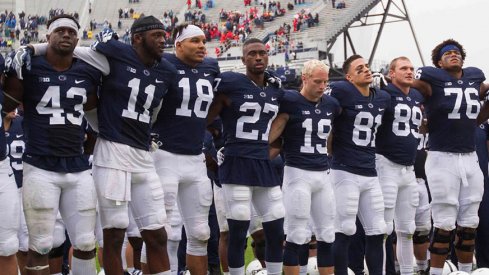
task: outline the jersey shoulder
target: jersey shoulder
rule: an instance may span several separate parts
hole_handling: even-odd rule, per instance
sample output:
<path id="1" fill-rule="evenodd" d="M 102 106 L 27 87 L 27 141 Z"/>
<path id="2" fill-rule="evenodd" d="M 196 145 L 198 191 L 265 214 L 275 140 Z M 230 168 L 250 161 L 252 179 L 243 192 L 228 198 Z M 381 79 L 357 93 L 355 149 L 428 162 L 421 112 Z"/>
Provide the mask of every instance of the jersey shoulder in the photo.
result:
<path id="1" fill-rule="evenodd" d="M 208 70 L 216 75 L 218 75 L 220 72 L 220 68 L 217 59 L 208 57 L 207 56 L 199 66 L 201 66 Z"/>
<path id="2" fill-rule="evenodd" d="M 419 79 L 427 82 L 438 81 L 449 81 L 451 77 L 447 74 L 445 70 L 438 68 L 437 68 L 430 66 L 425 66 L 427 67 L 422 67 L 417 70 L 416 77 L 414 78 Z"/>
<path id="3" fill-rule="evenodd" d="M 463 69 L 463 73 L 464 73 L 463 77 L 468 79 L 471 80 L 482 82 L 486 79 L 484 74 L 483 71 L 478 68 L 474 67 L 468 67 Z"/>
<path id="4" fill-rule="evenodd" d="M 247 85 L 249 81 L 245 75 L 240 73 L 232 72 L 224 72 L 219 75 L 219 77 L 221 80 L 219 84 L 216 88 L 217 92 L 226 94 L 232 92 L 238 88 L 243 87 Z"/>

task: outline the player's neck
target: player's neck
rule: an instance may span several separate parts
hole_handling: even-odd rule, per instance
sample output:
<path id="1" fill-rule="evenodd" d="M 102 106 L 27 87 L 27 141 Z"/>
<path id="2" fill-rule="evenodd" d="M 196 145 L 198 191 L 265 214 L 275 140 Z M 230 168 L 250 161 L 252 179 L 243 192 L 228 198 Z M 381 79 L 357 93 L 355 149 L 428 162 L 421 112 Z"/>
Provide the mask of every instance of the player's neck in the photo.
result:
<path id="1" fill-rule="evenodd" d="M 353 84 L 363 96 L 369 96 L 370 94 L 370 92 L 369 85 L 361 86 L 354 84 Z"/>
<path id="2" fill-rule="evenodd" d="M 200 63 L 194 62 L 190 61 L 192 60 L 187 60 L 184 58 L 178 55 L 175 56 L 183 63 L 192 68 L 194 68 Z"/>
<path id="3" fill-rule="evenodd" d="M 159 61 L 154 59 L 154 57 L 150 55 L 145 53 L 144 49 L 142 47 L 138 47 L 134 46 L 134 50 L 135 50 L 138 56 L 140 61 L 147 67 L 153 67 Z"/>
<path id="4" fill-rule="evenodd" d="M 4 129 L 6 131 L 8 131 L 10 129 L 12 121 L 12 119 L 6 117 L 3 119 Z"/>
<path id="5" fill-rule="evenodd" d="M 254 74 L 247 72 L 246 74 L 249 79 L 257 86 L 259 87 L 263 87 L 265 86 L 264 75 L 265 74 Z"/>
<path id="6" fill-rule="evenodd" d="M 446 68 L 445 70 L 448 74 L 454 78 L 458 79 L 462 78 L 463 74 L 463 70 L 460 68 L 454 69 Z"/>
<path id="7" fill-rule="evenodd" d="M 409 94 L 410 86 L 395 84 L 397 83 L 393 83 L 393 85 L 397 87 L 403 94 L 407 95 Z"/>
<path id="8" fill-rule="evenodd" d="M 321 97 L 315 97 L 308 94 L 306 92 L 303 88 L 300 92 L 300 93 L 307 101 L 316 103 L 320 101 Z"/>
<path id="9" fill-rule="evenodd" d="M 70 68 L 72 64 L 73 60 L 73 55 L 71 54 L 66 55 L 62 55 L 55 53 L 53 49 L 48 48 L 46 54 L 46 59 L 49 64 L 57 71 L 64 71 Z"/>

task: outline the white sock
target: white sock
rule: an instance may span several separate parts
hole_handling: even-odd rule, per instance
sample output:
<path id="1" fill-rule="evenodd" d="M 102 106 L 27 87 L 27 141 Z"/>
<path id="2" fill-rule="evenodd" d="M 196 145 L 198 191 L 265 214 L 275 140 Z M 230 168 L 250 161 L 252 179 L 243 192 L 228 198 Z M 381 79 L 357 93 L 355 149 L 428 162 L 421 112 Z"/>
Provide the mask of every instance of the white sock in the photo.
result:
<path id="1" fill-rule="evenodd" d="M 167 271 L 162 272 L 151 274 L 154 275 L 170 275 L 171 273 L 171 271 L 169 270 Z"/>
<path id="2" fill-rule="evenodd" d="M 62 273 L 56 273 L 54 274 L 49 274 L 52 275 L 62 275 Z M 20 273 L 19 272 L 19 274 L 20 274 Z"/>
<path id="3" fill-rule="evenodd" d="M 428 267 L 428 260 L 416 260 L 416 263 L 419 271 L 426 271 Z"/>
<path id="4" fill-rule="evenodd" d="M 229 274 L 232 275 L 241 275 L 245 274 L 245 268 L 243 265 L 242 267 L 234 268 L 229 267 Z"/>
<path id="5" fill-rule="evenodd" d="M 307 265 L 303 265 L 305 266 L 300 266 L 300 269 L 299 274 L 302 275 L 306 275 L 307 273 Z"/>
<path id="6" fill-rule="evenodd" d="M 127 264 L 126 253 L 127 245 L 128 241 L 126 237 L 123 242 L 122 248 L 121 250 L 121 254 L 122 266 L 123 270 L 126 270 L 127 268 Z"/>
<path id="7" fill-rule="evenodd" d="M 230 273 L 228 272 L 223 272 L 223 275 L 230 275 Z"/>
<path id="8" fill-rule="evenodd" d="M 266 267 L 267 273 L 269 275 L 274 275 L 276 274 L 281 275 L 282 273 L 283 263 L 281 262 L 264 262 L 266 263 Z"/>
<path id="9" fill-rule="evenodd" d="M 431 267 L 430 270 L 430 275 L 442 275 L 443 271 L 443 268 L 441 268 Z"/>
<path id="10" fill-rule="evenodd" d="M 468 273 L 470 274 L 472 270 L 472 263 L 460 263 L 459 261 L 458 265 L 458 269 L 459 271 L 463 271 Z"/>
<path id="11" fill-rule="evenodd" d="M 178 249 L 179 241 L 171 240 L 167 240 L 167 251 L 169 259 L 170 264 L 170 268 L 172 272 L 172 275 L 176 275 L 178 271 L 178 262 L 177 253 Z"/>
<path id="12" fill-rule="evenodd" d="M 72 260 L 72 267 L 71 267 L 73 275 L 93 275 L 97 274 L 96 269 L 96 264 L 95 257 L 91 259 L 86 260 L 73 257 Z"/>
<path id="13" fill-rule="evenodd" d="M 129 273 L 132 274 L 134 270 L 134 267 L 129 267 L 125 270 Z"/>
<path id="14" fill-rule="evenodd" d="M 410 234 L 400 232 L 396 232 L 397 234 L 397 243 L 396 250 L 397 258 L 399 263 L 401 275 L 413 274 L 414 271 L 413 268 L 412 256 L 414 253 L 412 238 L 410 238 Z"/>

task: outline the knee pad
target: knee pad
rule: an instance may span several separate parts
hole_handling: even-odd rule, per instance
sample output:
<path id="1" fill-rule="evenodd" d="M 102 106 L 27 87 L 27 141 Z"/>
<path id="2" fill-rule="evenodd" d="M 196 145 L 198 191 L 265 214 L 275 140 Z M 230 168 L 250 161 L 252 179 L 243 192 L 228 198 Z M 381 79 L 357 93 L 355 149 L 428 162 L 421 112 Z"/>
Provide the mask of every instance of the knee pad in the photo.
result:
<path id="1" fill-rule="evenodd" d="M 413 243 L 416 244 L 423 244 L 429 242 L 429 231 L 415 231 L 413 235 Z"/>
<path id="2" fill-rule="evenodd" d="M 91 251 L 95 249 L 95 235 L 92 233 L 87 233 L 83 234 L 77 235 L 75 240 L 74 240 L 72 246 L 73 244 L 74 249 L 76 249 L 82 251 L 87 252 Z"/>
<path id="3" fill-rule="evenodd" d="M 53 241 L 52 245 L 54 249 L 55 248 L 62 246 L 66 239 L 64 224 L 60 223 L 57 221 L 55 225 L 53 236 Z"/>
<path id="4" fill-rule="evenodd" d="M 331 228 L 326 228 L 320 229 L 320 231 L 316 233 L 317 240 L 322 242 L 329 243 L 333 243 L 335 238 L 335 233 L 334 228 L 330 227 Z"/>
<path id="5" fill-rule="evenodd" d="M 192 239 L 192 238 L 197 240 L 206 242 L 209 239 L 210 235 L 210 229 L 207 220 L 204 221 L 197 224 L 189 225 L 189 228 L 186 228 L 187 237 L 188 239 Z"/>
<path id="6" fill-rule="evenodd" d="M 282 191 L 277 187 L 269 191 L 270 204 L 270 208 L 269 215 L 265 215 L 263 218 L 263 222 L 268 222 L 284 218 L 285 214 L 285 208 L 283 202 L 282 195 Z"/>
<path id="7" fill-rule="evenodd" d="M 451 240 L 452 231 L 448 231 L 437 228 L 435 228 L 433 233 L 433 237 L 430 243 L 429 250 L 432 254 L 443 255 L 445 255 L 449 253 L 449 244 Z M 446 244 L 446 247 L 440 248 L 433 247 L 435 243 L 444 244 Z"/>
<path id="8" fill-rule="evenodd" d="M 63 256 L 64 252 L 64 246 L 62 245 L 59 246 L 54 248 L 50 251 L 48 256 L 50 260 L 51 259 L 58 258 Z"/>
<path id="9" fill-rule="evenodd" d="M 343 235 L 351 236 L 355 234 L 356 230 L 356 225 L 354 220 L 351 222 L 345 221 L 340 224 L 339 232 L 345 234 Z"/>
<path id="10" fill-rule="evenodd" d="M 236 204 L 231 206 L 230 216 L 229 219 L 237 220 L 239 221 L 250 220 L 251 214 L 250 207 L 242 204 Z"/>
<path id="11" fill-rule="evenodd" d="M 191 238 L 188 238 L 187 241 L 187 247 L 186 251 L 188 255 L 199 256 L 206 256 L 207 254 L 207 241 L 203 241 Z"/>
<path id="12" fill-rule="evenodd" d="M 182 237 L 182 227 L 181 225 L 179 226 L 170 226 L 168 230 L 167 228 L 167 232 L 168 240 L 176 241 L 180 241 Z M 166 227 L 165 228 L 166 230 Z"/>
<path id="13" fill-rule="evenodd" d="M 386 233 L 387 235 L 391 235 L 393 231 L 394 227 L 394 225 L 392 221 L 386 221 Z"/>
<path id="14" fill-rule="evenodd" d="M 289 227 L 289 231 L 287 233 L 287 241 L 295 244 L 300 245 L 305 244 L 309 242 L 311 236 L 310 231 L 305 228 L 293 228 Z"/>
<path id="15" fill-rule="evenodd" d="M 120 211 L 115 212 L 117 213 L 107 213 L 107 215 L 105 215 L 101 216 L 101 217 L 105 216 L 106 220 L 104 226 L 103 224 L 103 229 L 109 229 L 113 228 L 120 229 L 125 229 L 128 227 L 129 223 L 129 218 L 127 212 L 120 213 L 122 212 Z"/>
<path id="16" fill-rule="evenodd" d="M 473 252 L 475 248 L 476 228 L 459 227 L 456 232 L 457 238 L 457 240 L 455 244 L 455 248 L 462 251 L 467 252 Z"/>
<path id="17" fill-rule="evenodd" d="M 0 242 L 0 256 L 4 256 L 5 257 L 13 255 L 16 253 L 17 253 L 19 246 L 19 241 L 16 235 Z"/>
<path id="18" fill-rule="evenodd" d="M 52 248 L 53 241 L 53 237 L 52 235 L 48 235 L 49 236 L 37 236 L 31 237 L 30 235 L 29 244 L 29 249 L 34 251 L 42 255 L 45 255 L 49 253 L 49 252 Z"/>

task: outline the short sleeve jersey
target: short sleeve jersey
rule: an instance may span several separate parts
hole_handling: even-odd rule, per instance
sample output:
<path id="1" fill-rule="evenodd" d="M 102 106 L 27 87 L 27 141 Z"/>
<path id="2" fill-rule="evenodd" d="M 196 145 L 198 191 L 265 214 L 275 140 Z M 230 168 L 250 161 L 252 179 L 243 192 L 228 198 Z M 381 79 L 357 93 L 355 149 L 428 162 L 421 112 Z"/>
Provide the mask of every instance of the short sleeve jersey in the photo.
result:
<path id="1" fill-rule="evenodd" d="M 339 114 L 340 110 L 339 102 L 334 98 L 328 95 L 323 95 L 318 103 L 309 101 L 297 91 L 286 91 L 283 99 L 280 105 L 279 113 L 285 113 L 290 115 L 282 135 L 283 139 L 283 146 L 285 161 L 285 165 L 307 170 L 321 171 L 329 169 L 329 161 L 327 155 L 327 139 L 331 129 L 334 118 Z"/>
<path id="2" fill-rule="evenodd" d="M 432 67 L 423 67 L 417 70 L 416 78 L 426 82 L 431 86 L 432 94 L 426 101 L 425 106 L 425 111 L 427 115 L 429 135 L 430 136 L 429 145 L 430 150 L 446 152 L 461 153 L 473 152 L 475 149 L 475 136 L 477 124 L 476 119 L 480 111 L 479 94 L 481 84 L 485 79 L 483 72 L 477 68 L 471 67 L 463 69 L 463 78 L 457 79 L 448 74 L 445 70 Z"/>
<path id="3" fill-rule="evenodd" d="M 388 93 L 382 90 L 370 89 L 370 96 L 363 96 L 354 85 L 347 81 L 331 82 L 331 95 L 338 100 L 342 109 L 341 114 L 337 117 L 333 126 L 333 139 L 332 148 L 333 152 L 332 167 L 334 169 L 344 170 L 348 172 L 365 176 L 376 176 L 375 161 L 376 132 L 382 121 L 382 117 L 386 109 L 390 104 L 390 97 Z"/>
<path id="4" fill-rule="evenodd" d="M 162 106 L 152 131 L 159 135 L 159 140 L 163 143 L 159 148 L 176 154 L 197 155 L 202 153 L 203 138 L 206 130 L 206 118 L 211 103 L 214 96 L 213 89 L 215 79 L 219 73 L 219 67 L 215 59 L 207 58 L 201 63 L 194 68 L 191 67 L 181 61 L 174 54 L 165 54 L 164 57 L 177 68 L 177 73 L 174 77 L 175 79 L 164 98 Z"/>
<path id="5" fill-rule="evenodd" d="M 217 93 L 221 93 L 227 96 L 231 100 L 231 105 L 223 108 L 220 115 L 223 123 L 223 132 L 226 148 L 225 155 L 265 160 L 269 160 L 268 149 L 268 139 L 271 123 L 278 113 L 279 103 L 282 99 L 284 91 L 271 85 L 263 87 L 259 87 L 244 74 L 232 72 L 225 72 L 220 75 L 221 80 L 217 87 Z"/>

